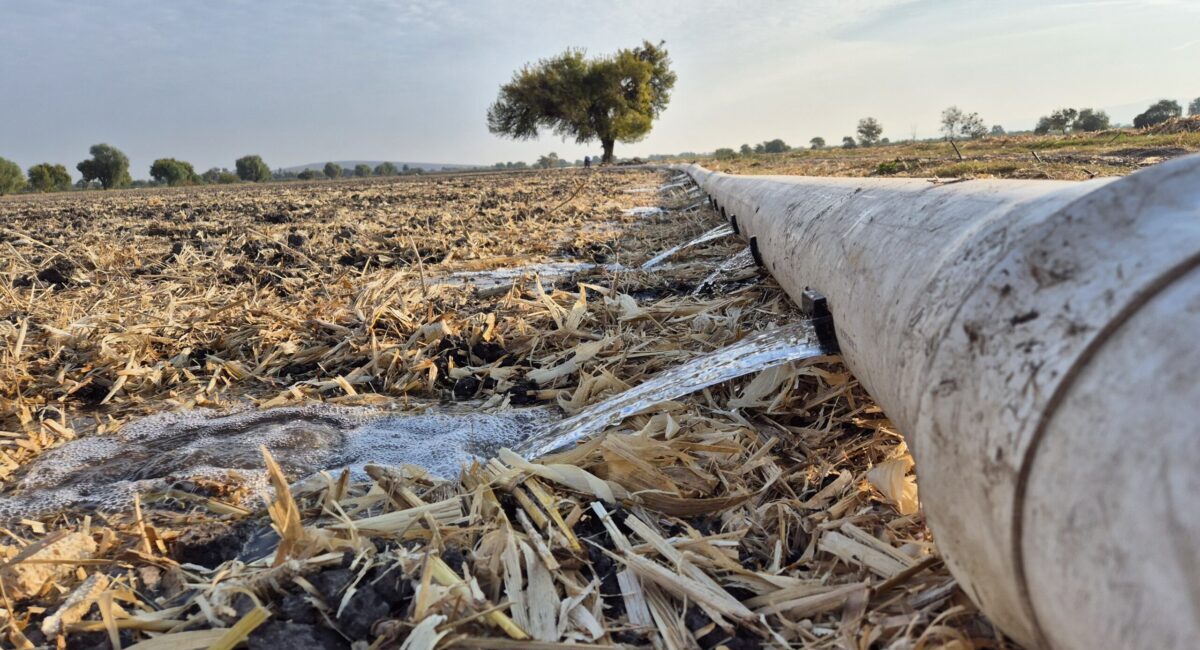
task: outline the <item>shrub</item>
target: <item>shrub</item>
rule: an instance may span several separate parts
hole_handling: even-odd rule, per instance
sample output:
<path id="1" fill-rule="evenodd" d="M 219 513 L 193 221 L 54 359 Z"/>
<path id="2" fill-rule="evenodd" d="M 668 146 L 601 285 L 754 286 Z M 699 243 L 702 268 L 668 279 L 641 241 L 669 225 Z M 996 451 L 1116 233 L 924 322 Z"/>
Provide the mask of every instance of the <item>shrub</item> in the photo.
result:
<path id="1" fill-rule="evenodd" d="M 355 166 L 354 171 L 354 175 L 361 178 L 364 177 L 368 177 L 372 175 L 372 169 L 369 165 L 360 163 Z"/>
<path id="2" fill-rule="evenodd" d="M 1182 114 L 1182 109 L 1178 102 L 1171 100 L 1164 99 L 1150 106 L 1147 110 L 1135 117 L 1133 125 L 1137 128 L 1144 128 L 1165 122 L 1174 117 L 1180 117 Z"/>
<path id="3" fill-rule="evenodd" d="M 332 162 L 327 162 L 324 167 L 323 172 L 326 177 L 330 179 L 335 179 L 341 176 L 343 171 L 341 166 Z"/>
<path id="4" fill-rule="evenodd" d="M 0 195 L 11 193 L 18 191 L 25 187 L 26 182 L 24 173 L 17 164 L 4 158 L 0 158 Z"/>
<path id="5" fill-rule="evenodd" d="M 263 182 L 271 180 L 272 176 L 270 168 L 259 155 L 247 155 L 235 160 L 236 176 L 243 181 L 256 182 Z"/>
<path id="6" fill-rule="evenodd" d="M 731 148 L 719 148 L 714 151 L 713 157 L 719 160 L 727 160 L 736 158 L 738 154 Z"/>
<path id="7" fill-rule="evenodd" d="M 171 186 L 198 184 L 201 180 L 190 163 L 170 158 L 163 158 L 154 161 L 150 169 L 150 177 L 156 181 Z"/>
<path id="8" fill-rule="evenodd" d="M 64 191 L 69 190 L 72 185 L 71 178 L 65 166 L 58 164 L 42 163 L 31 167 L 28 171 L 29 184 L 32 189 L 39 192 Z"/>
<path id="9" fill-rule="evenodd" d="M 907 165 L 897 159 L 895 161 L 885 161 L 878 164 L 876 171 L 877 174 L 882 175 L 891 175 L 907 170 Z"/>

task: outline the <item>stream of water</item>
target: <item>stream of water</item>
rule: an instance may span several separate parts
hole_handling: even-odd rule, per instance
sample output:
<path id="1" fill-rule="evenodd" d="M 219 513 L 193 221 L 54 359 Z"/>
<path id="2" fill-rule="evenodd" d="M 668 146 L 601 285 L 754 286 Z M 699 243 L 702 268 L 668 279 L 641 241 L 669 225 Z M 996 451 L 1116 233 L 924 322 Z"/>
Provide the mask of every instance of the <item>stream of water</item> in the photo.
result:
<path id="1" fill-rule="evenodd" d="M 701 244 L 732 235 L 734 232 L 731 225 L 727 224 L 722 224 L 692 240 L 675 246 L 663 251 L 641 265 L 641 270 L 650 270 L 664 261 L 684 250 Z"/>

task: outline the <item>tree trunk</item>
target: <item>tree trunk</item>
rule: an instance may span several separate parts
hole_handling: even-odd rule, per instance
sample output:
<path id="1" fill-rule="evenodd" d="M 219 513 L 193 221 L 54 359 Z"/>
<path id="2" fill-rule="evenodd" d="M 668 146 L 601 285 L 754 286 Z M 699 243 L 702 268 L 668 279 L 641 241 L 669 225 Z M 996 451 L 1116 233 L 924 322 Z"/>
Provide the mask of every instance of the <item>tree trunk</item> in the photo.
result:
<path id="1" fill-rule="evenodd" d="M 603 153 L 602 164 L 612 164 L 614 161 L 613 151 L 615 142 L 611 139 L 602 139 Z"/>

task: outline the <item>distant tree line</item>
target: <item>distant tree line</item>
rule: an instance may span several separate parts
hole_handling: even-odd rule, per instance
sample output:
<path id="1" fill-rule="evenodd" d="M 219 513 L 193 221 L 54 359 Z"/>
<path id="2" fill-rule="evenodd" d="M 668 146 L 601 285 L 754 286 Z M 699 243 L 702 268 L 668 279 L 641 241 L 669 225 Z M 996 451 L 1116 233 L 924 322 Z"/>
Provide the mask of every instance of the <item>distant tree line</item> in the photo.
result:
<path id="1" fill-rule="evenodd" d="M 1039 119 L 1033 133 L 1039 134 L 1104 131 L 1113 127 L 1106 111 L 1090 108 L 1061 108 Z M 955 105 L 942 111 L 940 122 L 941 139 L 949 142 L 957 152 L 959 142 L 992 136 L 1004 136 L 1008 132 L 999 124 L 988 126 L 977 113 L 964 111 Z M 849 149 L 890 144 L 890 139 L 882 137 L 883 126 L 875 117 L 863 117 L 858 123 L 855 136 L 842 137 L 842 148 Z M 1179 103 L 1172 100 L 1159 100 L 1135 118 L 1133 127 L 1146 128 L 1183 115 L 1183 109 Z M 792 150 L 781 138 L 753 145 L 743 144 L 737 150 L 726 147 L 716 149 L 711 155 L 719 161 L 755 154 L 785 153 Z M 809 139 L 810 150 L 820 150 L 828 147 L 825 138 L 818 136 Z M 1188 116 L 1200 116 L 1200 96 L 1187 105 Z M 688 158 L 698 157 L 694 152 L 685 152 L 675 157 Z"/>
<path id="2" fill-rule="evenodd" d="M 129 158 L 122 151 L 104 142 L 89 147 L 90 157 L 75 165 L 81 178 L 72 185 L 72 178 L 66 167 L 60 164 L 42 163 L 31 166 L 26 173 L 14 162 L 0 158 L 0 195 L 23 191 L 42 192 L 66 191 L 72 189 L 115 189 L 128 187 L 200 185 L 205 184 L 229 184 L 241 182 L 265 182 L 273 180 L 312 180 L 320 178 L 338 178 L 348 174 L 336 163 L 327 163 L 323 170 L 272 171 L 260 155 L 244 155 L 235 161 L 234 170 L 215 167 L 198 174 L 191 163 L 173 158 L 158 158 L 149 168 L 150 181 L 135 181 L 131 179 Z M 373 168 L 364 163 L 356 164 L 352 171 L 355 177 L 362 178 L 373 176 L 384 177 L 425 173 L 424 169 L 403 164 L 400 168 L 390 162 L 383 162 Z"/>

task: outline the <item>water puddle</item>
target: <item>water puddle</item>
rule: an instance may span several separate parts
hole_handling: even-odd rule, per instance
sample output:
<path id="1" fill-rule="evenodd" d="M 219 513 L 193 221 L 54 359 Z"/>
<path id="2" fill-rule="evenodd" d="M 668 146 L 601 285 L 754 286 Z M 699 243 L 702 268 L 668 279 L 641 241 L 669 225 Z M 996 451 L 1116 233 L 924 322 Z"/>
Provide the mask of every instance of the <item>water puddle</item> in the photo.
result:
<path id="1" fill-rule="evenodd" d="M 365 463 L 420 466 L 438 478 L 455 478 L 464 463 L 494 456 L 501 447 L 513 448 L 531 459 L 583 439 L 626 417 L 709 386 L 788 362 L 823 355 L 808 321 L 751 334 L 740 341 L 663 372 L 637 386 L 563 420 L 553 408 L 538 407 L 485 412 L 479 403 L 440 404 L 415 413 L 314 404 L 306 406 L 219 413 L 199 411 L 157 414 L 130 423 L 113 435 L 80 438 L 45 453 L 22 471 L 10 496 L 0 497 L 0 521 L 40 516 L 74 506 L 109 511 L 129 508 L 134 495 L 164 494 L 172 487 L 194 492 L 199 485 L 240 487 L 243 505 L 256 508 L 269 493 L 260 448 L 266 446 L 290 480 L 297 480 L 324 470 L 348 468 L 361 479 Z"/>
<path id="2" fill-rule="evenodd" d="M 650 270 L 672 256 L 686 249 L 734 234 L 732 226 L 728 224 L 718 226 L 694 239 L 688 242 L 675 246 L 664 251 L 642 264 L 641 270 Z"/>
<path id="3" fill-rule="evenodd" d="M 409 464 L 423 467 L 433 475 L 445 478 L 457 476 L 462 464 L 493 456 L 501 447 L 511 447 L 557 419 L 552 408 L 537 408 L 480 413 L 478 404 L 439 405 L 417 413 L 388 412 L 367 408 L 338 407 L 317 403 L 312 405 L 226 413 L 197 411 L 152 415 L 128 424 L 114 435 L 81 438 L 45 453 L 27 467 L 15 485 L 17 496 L 0 498 L 0 520 L 36 516 L 74 506 L 110 510 L 128 508 L 134 494 L 161 493 L 175 485 L 211 482 L 243 488 L 246 506 L 257 506 L 268 493 L 260 446 L 266 446 L 291 481 L 328 469 L 349 468 L 356 477 L 364 479 L 363 466 L 370 462 L 392 465 Z"/>
<path id="4" fill-rule="evenodd" d="M 641 207 L 636 207 L 625 210 L 621 213 L 625 216 L 631 216 L 646 217 L 660 215 L 666 212 L 665 208 L 654 206 L 643 206 Z"/>
<path id="5" fill-rule="evenodd" d="M 488 289 L 509 286 L 523 279 L 538 276 L 544 283 L 553 284 L 577 273 L 597 269 L 613 271 L 628 270 L 621 264 L 608 264 L 602 265 L 583 262 L 552 262 L 548 263 L 475 271 L 466 271 L 456 272 L 434 281 L 435 283 L 456 286 L 471 285 L 478 289 Z"/>
<path id="6" fill-rule="evenodd" d="M 751 249 L 747 247 L 723 261 L 705 278 L 696 287 L 692 292 L 692 295 L 696 295 L 715 283 L 722 275 L 738 270 L 744 269 L 753 266 L 755 263 Z"/>
<path id="7" fill-rule="evenodd" d="M 611 424 L 659 404 L 726 381 L 793 361 L 824 355 L 810 322 L 802 321 L 749 335 L 736 343 L 660 373 L 642 383 L 611 398 L 593 405 L 566 419 L 552 425 L 521 443 L 514 449 L 527 458 L 532 459 L 560 449 L 601 431 Z"/>

